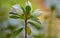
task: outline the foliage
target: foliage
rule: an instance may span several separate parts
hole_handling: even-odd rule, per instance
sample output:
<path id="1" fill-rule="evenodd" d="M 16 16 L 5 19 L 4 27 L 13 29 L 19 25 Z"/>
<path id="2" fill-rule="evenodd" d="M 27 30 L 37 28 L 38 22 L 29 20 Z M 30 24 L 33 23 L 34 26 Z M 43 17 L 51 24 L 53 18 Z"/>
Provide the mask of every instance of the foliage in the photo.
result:
<path id="1" fill-rule="evenodd" d="M 33 11 L 31 7 L 33 6 L 29 5 L 30 3 L 29 1 L 27 1 L 27 5 L 24 5 L 25 2 L 24 3 L 22 3 L 23 2 L 22 0 L 18 0 L 18 1 L 17 0 L 0 0 L 0 13 L 1 13 L 1 15 L 3 15 L 2 17 L 4 17 L 4 18 L 1 18 L 1 20 L 4 20 L 6 18 L 7 20 L 8 18 L 13 18 L 13 19 L 22 19 L 23 20 L 27 19 L 27 24 L 30 24 L 35 27 L 36 29 L 40 30 L 41 27 L 40 26 L 41 23 L 40 22 L 38 18 L 34 16 L 33 15 L 32 13 L 34 13 L 34 12 L 32 12 Z M 24 27 L 17 30 L 15 30 L 17 28 L 12 26 L 8 26 L 8 29 L 13 32 L 9 34 L 7 34 L 6 38 L 15 38 L 18 34 L 20 34 L 23 30 Z M 13 11 L 8 14 L 9 11 L 11 10 L 11 8 L 13 8 L 12 6 L 16 4 L 18 4 L 22 6 L 20 8 L 22 10 L 22 14 L 21 14 L 21 11 L 19 10 L 20 11 L 19 13 L 18 12 L 15 13 Z M 30 35 L 32 31 L 31 29 L 29 26 L 27 27 L 27 34 Z M 7 12 L 7 17 L 5 17 Z M 0 32 L 3 34 L 3 31 Z M 7 9 L 4 9 L 6 7 Z M 29 20 L 31 20 L 30 22 Z M 34 21 L 33 23 L 32 21 Z M 3 7 L 3 6 L 5 6 Z M 18 7 L 19 8 L 19 7 Z M 15 9 L 15 8 L 14 8 Z M 37 12 L 38 13 L 38 12 Z M 19 13 L 20 13 L 20 14 Z M 5 15 L 4 15 L 5 14 Z M 4 29 L 5 30 L 5 29 Z M 12 30 L 13 30 L 13 31 Z"/>
<path id="2" fill-rule="evenodd" d="M 23 29 L 24 28 L 19 28 L 21 29 L 16 30 L 13 32 L 12 33 L 10 37 L 11 38 L 15 38 Z"/>
<path id="3" fill-rule="evenodd" d="M 29 6 L 28 2 L 26 6 L 21 8 L 22 12 L 23 10 L 22 14 L 14 13 L 15 12 L 11 12 L 9 13 L 13 15 L 9 16 L 14 19 L 21 19 L 26 20 L 25 23 L 26 21 L 28 25 L 28 22 L 30 24 L 36 28 L 39 29 L 41 28 L 40 25 L 41 24 L 38 18 L 32 15 L 32 13 L 33 13 L 35 12 L 31 12 L 31 8 L 32 9 L 30 5 Z M 31 33 L 31 29 L 27 26 L 24 28 L 29 28 L 24 31 L 26 31 L 27 30 L 27 34 L 30 35 Z M 31 22 L 34 21 L 36 22 Z M 38 12 L 37 11 L 37 13 L 38 13 Z M 30 20 L 32 21 L 29 21 Z"/>

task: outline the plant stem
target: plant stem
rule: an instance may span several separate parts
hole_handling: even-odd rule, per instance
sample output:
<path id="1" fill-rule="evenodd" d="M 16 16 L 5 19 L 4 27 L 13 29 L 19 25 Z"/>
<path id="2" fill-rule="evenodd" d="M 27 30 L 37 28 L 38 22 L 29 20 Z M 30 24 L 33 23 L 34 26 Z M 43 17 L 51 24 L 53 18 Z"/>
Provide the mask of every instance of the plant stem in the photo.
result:
<path id="1" fill-rule="evenodd" d="M 26 30 L 27 26 L 27 15 L 25 15 L 25 38 L 27 38 L 27 28 Z"/>

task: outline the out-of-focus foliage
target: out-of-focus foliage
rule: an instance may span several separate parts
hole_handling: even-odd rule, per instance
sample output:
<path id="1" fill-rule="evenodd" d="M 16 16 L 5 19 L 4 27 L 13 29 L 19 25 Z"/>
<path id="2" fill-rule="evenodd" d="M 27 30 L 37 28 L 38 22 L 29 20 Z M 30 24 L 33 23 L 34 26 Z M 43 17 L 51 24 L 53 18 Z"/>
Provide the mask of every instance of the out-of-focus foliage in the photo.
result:
<path id="1" fill-rule="evenodd" d="M 11 33 L 11 36 L 8 38 L 14 38 L 24 29 L 22 28 L 19 29 Z"/>
<path id="2" fill-rule="evenodd" d="M 4 20 L 8 18 L 8 8 L 3 6 L 4 7 L 0 7 L 0 20 Z"/>
<path id="3" fill-rule="evenodd" d="M 10 9 L 13 5 L 17 4 L 21 4 L 19 5 L 24 6 L 24 3 L 22 3 L 26 1 L 22 0 L 17 0 L 19 1 L 15 0 L 0 0 L 0 7 L 3 6 L 9 7 L 7 8 Z"/>

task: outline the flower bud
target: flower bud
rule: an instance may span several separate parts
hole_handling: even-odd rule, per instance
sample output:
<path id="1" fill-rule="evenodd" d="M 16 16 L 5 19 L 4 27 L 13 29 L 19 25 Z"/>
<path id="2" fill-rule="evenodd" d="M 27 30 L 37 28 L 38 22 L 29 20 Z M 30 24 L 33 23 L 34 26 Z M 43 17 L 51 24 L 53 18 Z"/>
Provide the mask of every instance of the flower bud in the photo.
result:
<path id="1" fill-rule="evenodd" d="M 27 3 L 26 1 L 26 6 L 31 6 L 32 7 L 31 3 L 30 2 L 29 0 Z"/>
<path id="2" fill-rule="evenodd" d="M 38 8 L 38 10 L 36 10 L 31 14 L 34 16 L 39 17 L 41 15 L 42 11 L 41 12 Z"/>
<path id="3" fill-rule="evenodd" d="M 15 4 L 17 5 L 12 6 L 12 12 L 15 13 L 19 14 L 23 14 L 23 13 L 22 9 L 21 9 L 19 4 Z"/>

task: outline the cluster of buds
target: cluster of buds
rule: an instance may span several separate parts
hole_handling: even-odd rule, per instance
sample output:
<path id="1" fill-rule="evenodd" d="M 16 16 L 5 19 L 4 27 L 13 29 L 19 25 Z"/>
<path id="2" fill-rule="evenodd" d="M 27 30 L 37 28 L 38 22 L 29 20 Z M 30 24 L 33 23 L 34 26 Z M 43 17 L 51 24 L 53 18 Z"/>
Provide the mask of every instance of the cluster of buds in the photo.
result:
<path id="1" fill-rule="evenodd" d="M 39 17 L 41 14 L 42 13 L 40 9 L 35 10 L 34 12 L 30 13 L 32 10 L 31 11 L 32 7 L 32 6 L 29 0 L 27 3 L 26 1 L 26 5 L 24 9 L 23 7 L 23 10 L 21 9 L 20 4 L 17 4 L 12 7 L 12 12 L 15 13 L 19 14 L 23 14 L 24 12 L 27 13 L 31 14 L 31 15 Z"/>

